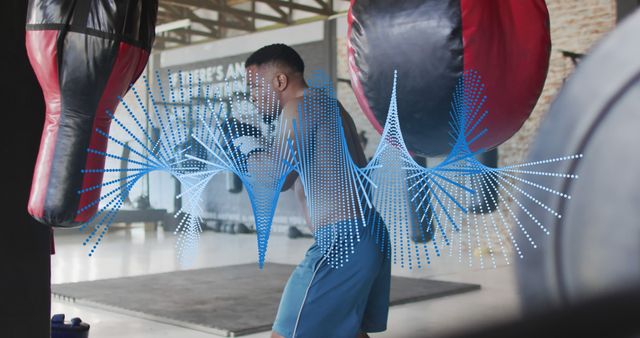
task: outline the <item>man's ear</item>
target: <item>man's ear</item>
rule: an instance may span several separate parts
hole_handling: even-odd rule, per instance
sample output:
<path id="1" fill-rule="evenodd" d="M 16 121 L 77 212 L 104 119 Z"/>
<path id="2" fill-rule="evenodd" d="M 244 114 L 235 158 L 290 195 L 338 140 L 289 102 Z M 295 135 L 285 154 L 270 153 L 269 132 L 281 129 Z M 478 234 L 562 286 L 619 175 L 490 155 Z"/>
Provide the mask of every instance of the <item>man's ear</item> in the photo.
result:
<path id="1" fill-rule="evenodd" d="M 274 76 L 274 81 L 273 85 L 276 90 L 281 92 L 285 90 L 287 88 L 288 84 L 288 80 L 289 80 L 287 75 L 283 73 L 277 73 L 275 77 Z"/>

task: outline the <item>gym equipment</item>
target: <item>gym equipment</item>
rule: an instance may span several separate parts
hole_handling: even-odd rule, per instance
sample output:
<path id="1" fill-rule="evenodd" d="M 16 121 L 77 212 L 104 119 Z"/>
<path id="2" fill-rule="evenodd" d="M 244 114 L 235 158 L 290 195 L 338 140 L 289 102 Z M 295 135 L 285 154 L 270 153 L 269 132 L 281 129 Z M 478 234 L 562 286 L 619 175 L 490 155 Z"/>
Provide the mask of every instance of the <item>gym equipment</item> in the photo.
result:
<path id="1" fill-rule="evenodd" d="M 410 224 L 413 224 L 410 228 L 411 236 L 411 241 L 419 243 L 424 243 L 428 242 L 433 239 L 435 228 L 430 220 L 433 215 L 431 209 L 425 211 L 427 215 L 423 218 L 421 213 L 417 212 L 411 213 L 407 216 L 411 217 Z M 427 158 L 420 156 L 414 156 L 413 158 L 415 162 L 419 165 L 423 167 L 427 167 Z"/>
<path id="2" fill-rule="evenodd" d="M 531 200 L 525 205 L 534 216 L 548 227 L 550 236 L 537 229 L 531 229 L 529 236 L 538 243 L 538 249 L 528 251 L 523 260 L 517 262 L 517 273 L 524 310 L 533 312 L 576 303 L 584 298 L 623 287 L 640 283 L 640 235 L 640 182 L 638 178 L 640 171 L 640 160 L 636 147 L 640 142 L 640 135 L 637 130 L 640 123 L 640 45 L 636 43 L 640 25 L 640 11 L 636 11 L 595 47 L 578 65 L 574 73 L 565 83 L 542 123 L 529 154 L 529 159 L 535 159 L 544 154 L 583 153 L 583 161 L 549 163 L 544 169 L 554 172 L 572 172 L 579 176 L 578 180 L 562 180 L 548 176 L 537 176 L 533 182 L 572 196 L 571 201 L 537 190 L 531 190 L 531 196 L 564 215 L 561 219 L 547 213 Z"/>
<path id="3" fill-rule="evenodd" d="M 302 238 L 311 238 L 314 237 L 310 234 L 306 234 L 300 231 L 297 226 L 289 226 L 287 232 L 287 237 L 291 239 Z"/>
<path id="4" fill-rule="evenodd" d="M 252 233 L 251 229 L 248 228 L 245 224 L 241 223 L 236 223 L 234 227 L 234 233 L 239 234 L 245 234 Z"/>
<path id="5" fill-rule="evenodd" d="M 234 223 L 228 223 L 224 224 L 224 232 L 227 233 L 231 234 L 235 234 L 234 225 Z"/>
<path id="6" fill-rule="evenodd" d="M 400 79 L 398 93 L 400 125 L 408 151 L 425 156 L 435 156 L 447 154 L 450 149 L 450 115 L 452 94 L 459 78 L 468 70 L 480 72 L 488 98 L 485 108 L 490 113 L 477 129 L 489 128 L 485 136 L 470 146 L 472 150 L 493 148 L 510 138 L 521 126 L 531 113 L 542 90 L 548 68 L 550 52 L 549 18 L 544 0 L 504 0 L 500 1 L 470 0 L 352 0 L 349 15 L 348 52 L 351 83 L 361 108 L 378 132 L 382 132 L 388 109 L 388 91 L 393 81 L 393 71 L 397 70 Z"/>
<path id="7" fill-rule="evenodd" d="M 99 129 L 108 134 L 111 119 L 108 112 L 115 111 L 119 97 L 126 93 L 130 84 L 138 78 L 146 65 L 155 36 L 155 23 L 158 4 L 156 0 L 128 0 L 115 2 L 106 0 L 30 0 L 27 17 L 26 32 L 26 43 L 29 60 L 41 86 L 46 103 L 46 115 L 40 147 L 34 172 L 28 208 L 29 214 L 44 224 L 67 227 L 87 222 L 95 214 L 99 203 L 93 203 L 99 196 L 105 157 L 100 154 L 106 150 L 108 138 L 95 130 Z"/>
<path id="8" fill-rule="evenodd" d="M 221 123 L 220 129 L 224 134 L 224 142 L 223 147 L 226 152 L 228 147 L 232 148 L 231 152 L 240 154 L 249 157 L 252 153 L 264 151 L 261 147 L 261 142 L 262 132 L 260 128 L 250 123 L 243 122 L 235 117 L 230 117 Z"/>
<path id="9" fill-rule="evenodd" d="M 473 204 L 468 207 L 471 212 L 478 214 L 485 214 L 493 212 L 497 209 L 499 203 L 492 203 L 492 201 L 498 201 L 498 190 L 491 190 L 491 191 L 480 196 L 480 201 Z M 477 160 L 484 165 L 490 167 L 494 168 L 498 166 L 498 148 L 493 149 L 476 156 Z M 485 179 L 491 182 L 491 184 L 496 185 L 497 181 L 490 175 L 484 175 Z"/>
<path id="10" fill-rule="evenodd" d="M 83 322 L 80 318 L 76 317 L 65 323 L 65 314 L 56 314 L 52 316 L 51 323 L 51 338 L 88 338 L 89 335 L 90 325 L 85 322 Z"/>
<path id="11" fill-rule="evenodd" d="M 222 223 L 220 221 L 216 220 L 210 220 L 206 222 L 205 221 L 204 227 L 205 229 L 210 230 L 214 232 L 221 232 L 222 227 Z"/>
<path id="12" fill-rule="evenodd" d="M 235 174 L 231 172 L 227 172 L 226 174 L 225 172 L 225 178 L 226 188 L 228 192 L 233 193 L 240 193 L 242 190 L 242 182 L 240 178 Z"/>

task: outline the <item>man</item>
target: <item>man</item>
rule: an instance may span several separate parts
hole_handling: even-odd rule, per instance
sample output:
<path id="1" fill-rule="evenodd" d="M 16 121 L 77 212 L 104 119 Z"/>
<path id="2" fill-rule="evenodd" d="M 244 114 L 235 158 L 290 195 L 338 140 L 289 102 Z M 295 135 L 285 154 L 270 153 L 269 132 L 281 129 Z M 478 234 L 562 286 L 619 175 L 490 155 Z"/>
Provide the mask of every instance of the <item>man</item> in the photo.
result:
<path id="1" fill-rule="evenodd" d="M 355 250 L 343 267 L 337 269 L 329 266 L 316 234 L 316 241 L 307 252 L 304 259 L 293 272 L 285 288 L 273 327 L 272 337 L 368 337 L 367 332 L 378 332 L 386 330 L 389 300 L 390 274 L 390 262 L 375 238 L 388 238 L 388 234 L 381 237 L 370 231 L 363 231 L 364 227 L 360 226 L 359 240 L 355 245 Z M 278 118 L 288 120 L 287 127 L 293 134 L 292 121 L 297 120 L 299 130 L 306 122 L 300 121 L 301 109 L 307 87 L 304 77 L 304 62 L 295 50 L 283 44 L 274 44 L 259 49 L 246 60 L 245 66 L 248 74 L 261 78 L 265 82 L 255 81 L 251 85 L 252 100 L 262 107 L 273 106 L 266 103 L 274 96 L 282 110 L 262 111 L 263 117 L 271 119 Z M 307 186 L 307 193 L 313 196 L 305 196 L 305 189 L 296 172 L 292 172 L 285 180 L 283 191 L 293 187 L 313 234 L 320 230 L 312 227 L 327 224 L 343 224 L 352 220 L 340 219 L 340 215 L 345 215 L 344 205 L 354 205 L 337 199 L 348 194 L 336 194 L 337 185 L 314 191 Z M 355 164 L 361 167 L 366 166 L 366 159 L 353 120 L 340 104 L 342 126 L 349 153 Z M 307 197 L 315 201 L 323 201 L 321 207 L 315 208 L 311 217 L 306 202 Z M 316 167 L 316 171 L 325 171 L 332 163 L 327 163 L 323 169 L 322 164 Z M 374 210 L 368 209 L 363 212 L 368 216 L 373 215 L 379 216 Z M 296 146 L 314 147 L 318 144 L 297 144 Z M 321 143 L 322 135 L 311 138 Z M 333 135 L 333 142 L 339 142 L 338 135 Z M 362 216 L 359 212 L 353 219 Z M 383 225 L 379 230 L 386 232 Z M 266 85 L 267 89 L 257 87 Z M 318 135 L 324 134 L 319 130 Z M 327 185 L 333 184 L 328 180 Z"/>

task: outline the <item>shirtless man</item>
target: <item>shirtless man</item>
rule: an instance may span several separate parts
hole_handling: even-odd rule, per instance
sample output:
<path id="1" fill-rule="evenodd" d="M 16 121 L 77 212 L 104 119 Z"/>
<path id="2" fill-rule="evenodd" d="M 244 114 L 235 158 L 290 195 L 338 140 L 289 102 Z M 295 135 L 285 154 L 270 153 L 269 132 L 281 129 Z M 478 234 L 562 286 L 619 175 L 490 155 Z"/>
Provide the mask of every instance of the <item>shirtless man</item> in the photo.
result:
<path id="1" fill-rule="evenodd" d="M 379 246 L 372 231 L 360 229 L 359 241 L 355 245 L 355 251 L 344 266 L 338 269 L 329 266 L 317 241 L 310 247 L 301 263 L 295 269 L 285 287 L 273 328 L 272 337 L 349 337 L 368 337 L 366 332 L 380 332 L 386 330 L 389 300 L 390 274 L 390 262 Z M 264 88 L 256 88 L 261 84 L 255 84 L 250 88 L 253 102 L 262 102 L 276 96 L 282 111 L 261 111 L 264 116 L 287 119 L 287 129 L 292 129 L 291 121 L 299 119 L 298 105 L 304 100 L 305 91 L 308 87 L 304 79 L 304 63 L 298 53 L 290 47 L 283 44 L 275 44 L 261 48 L 250 56 L 245 64 L 248 73 L 262 78 L 270 89 L 265 93 Z M 354 204 L 335 200 L 334 196 L 354 196 L 347 194 L 323 193 L 321 189 L 307 189 L 314 201 L 323 200 L 322 205 L 310 215 L 307 205 L 304 188 L 296 172 L 292 172 L 286 179 L 282 190 L 294 189 L 309 225 L 341 224 L 352 220 L 339 218 L 351 214 L 353 219 L 362 216 L 360 209 L 355 207 L 353 212 L 345 212 L 345 206 Z M 340 104 L 343 132 L 346 138 L 349 154 L 357 166 L 362 167 L 366 165 L 366 159 L 352 118 Z M 338 167 L 330 163 L 314 167 L 319 171 L 333 170 Z M 326 189 L 336 189 L 338 184 L 327 179 L 326 185 L 335 185 Z M 369 209 L 362 211 L 368 215 L 377 215 L 374 210 Z M 305 122 L 298 121 L 298 127 Z M 386 231 L 382 225 L 379 231 Z M 317 229 L 311 228 L 315 235 Z"/>

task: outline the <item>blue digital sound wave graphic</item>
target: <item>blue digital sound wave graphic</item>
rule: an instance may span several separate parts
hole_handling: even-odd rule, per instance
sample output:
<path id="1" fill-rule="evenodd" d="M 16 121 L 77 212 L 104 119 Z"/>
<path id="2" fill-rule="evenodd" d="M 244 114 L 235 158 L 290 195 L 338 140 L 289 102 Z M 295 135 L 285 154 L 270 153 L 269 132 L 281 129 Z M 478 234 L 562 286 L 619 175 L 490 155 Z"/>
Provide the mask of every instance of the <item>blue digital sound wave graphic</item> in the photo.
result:
<path id="1" fill-rule="evenodd" d="M 459 80 L 454 92 L 450 117 L 451 152 L 435 167 L 424 167 L 417 163 L 406 148 L 400 128 L 395 76 L 385 128 L 373 158 L 362 168 L 352 159 L 344 132 L 341 111 L 331 82 L 323 72 L 315 72 L 303 97 L 292 105 L 281 107 L 269 83 L 255 74 L 248 73 L 245 81 L 230 79 L 221 86 L 204 85 L 188 73 L 167 74 L 168 88 L 164 87 L 160 73 L 155 73 L 159 97 L 155 97 L 148 78 L 143 79 L 151 104 L 145 105 L 136 89 L 132 87 L 138 108 L 130 107 L 121 99 L 126 116 L 112 116 L 115 126 L 123 131 L 129 141 L 118 140 L 102 130 L 95 131 L 132 155 L 128 157 L 87 149 L 90 152 L 120 161 L 119 168 L 91 169 L 86 172 L 120 175 L 79 193 L 102 187 L 102 196 L 78 212 L 83 212 L 99 202 L 101 209 L 81 230 L 92 227 L 84 243 L 90 247 L 89 256 L 93 255 L 134 185 L 151 172 L 163 172 L 180 181 L 182 207 L 175 215 L 181 220 L 175 232 L 178 236 L 176 248 L 182 264 L 189 265 L 196 253 L 203 222 L 202 216 L 205 188 L 214 176 L 223 172 L 231 172 L 239 177 L 247 191 L 254 215 L 259 267 L 264 265 L 273 218 L 281 190 L 297 177 L 303 186 L 311 229 L 317 243 L 332 267 L 340 268 L 358 248 L 357 244 L 363 231 L 369 231 L 376 239 L 382 252 L 403 268 L 421 268 L 446 251 L 473 266 L 472 248 L 486 247 L 489 262 L 480 254 L 479 266 L 496 266 L 499 254 L 509 264 L 508 245 L 521 258 L 523 253 L 514 233 L 523 232 L 530 246 L 537 247 L 527 231 L 530 225 L 549 232 L 525 205 L 531 202 L 557 217 L 562 216 L 527 192 L 536 189 L 570 200 L 569 196 L 533 182 L 527 176 L 551 176 L 560 179 L 578 179 L 575 175 L 535 169 L 552 162 L 577 160 L 583 156 L 579 154 L 496 168 L 486 166 L 475 158 L 485 149 L 472 151 L 474 143 L 489 131 L 478 127 L 488 114 L 482 81 L 477 71 L 467 71 Z M 519 210 L 528 217 L 518 218 Z M 147 121 L 139 120 L 140 111 Z M 148 130 L 158 131 L 153 136 Z"/>

